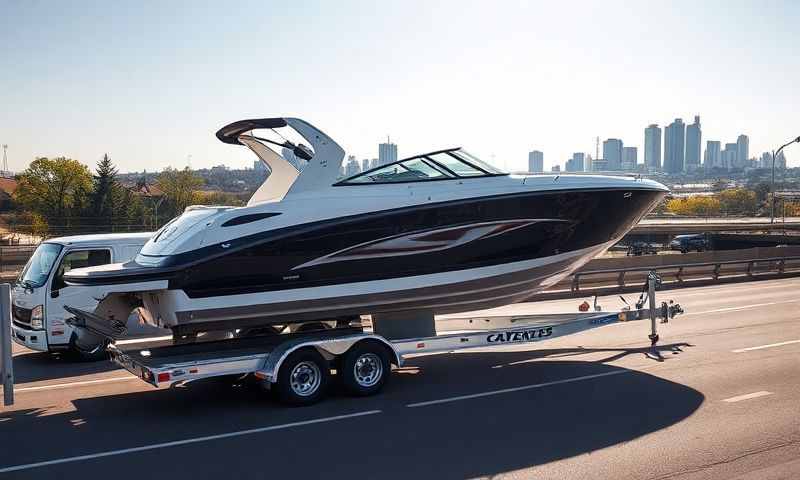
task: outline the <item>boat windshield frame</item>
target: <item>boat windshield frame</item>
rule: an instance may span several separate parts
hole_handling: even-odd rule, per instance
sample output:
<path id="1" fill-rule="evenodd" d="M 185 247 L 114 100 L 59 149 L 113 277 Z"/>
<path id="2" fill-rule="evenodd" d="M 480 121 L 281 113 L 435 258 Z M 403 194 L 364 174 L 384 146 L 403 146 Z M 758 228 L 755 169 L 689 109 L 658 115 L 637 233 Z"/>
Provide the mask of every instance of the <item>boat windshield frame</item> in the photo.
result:
<path id="1" fill-rule="evenodd" d="M 459 147 L 455 147 L 426 153 L 398 160 L 393 162 L 378 166 L 345 178 L 337 182 L 332 186 L 352 186 L 407 183 L 457 180 L 503 176 L 508 176 L 509 172 L 503 172 L 481 160 Z M 370 178 L 371 174 L 395 165 L 403 167 L 402 164 L 417 160 L 443 175 L 437 177 L 417 178 L 410 178 L 398 180 L 380 181 L 358 181 L 358 179 L 366 177 Z M 461 174 L 440 161 L 435 156 L 446 155 L 454 162 L 460 163 L 476 173 L 472 174 Z"/>

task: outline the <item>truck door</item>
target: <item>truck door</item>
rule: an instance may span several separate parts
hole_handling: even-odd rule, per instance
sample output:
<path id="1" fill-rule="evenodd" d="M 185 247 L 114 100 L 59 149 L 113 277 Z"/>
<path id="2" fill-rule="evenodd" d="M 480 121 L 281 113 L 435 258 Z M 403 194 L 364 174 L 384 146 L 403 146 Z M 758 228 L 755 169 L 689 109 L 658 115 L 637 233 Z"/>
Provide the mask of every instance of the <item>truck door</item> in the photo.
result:
<path id="1" fill-rule="evenodd" d="M 64 273 L 74 269 L 107 264 L 112 262 L 112 253 L 110 248 L 92 248 L 88 249 L 77 249 L 68 251 L 63 255 L 50 283 L 45 313 L 49 344 L 67 344 L 70 340 L 71 330 L 64 320 L 71 315 L 62 307 L 66 305 L 77 306 L 92 311 L 99 302 L 92 297 L 92 287 L 63 289 L 66 285 L 63 279 Z"/>

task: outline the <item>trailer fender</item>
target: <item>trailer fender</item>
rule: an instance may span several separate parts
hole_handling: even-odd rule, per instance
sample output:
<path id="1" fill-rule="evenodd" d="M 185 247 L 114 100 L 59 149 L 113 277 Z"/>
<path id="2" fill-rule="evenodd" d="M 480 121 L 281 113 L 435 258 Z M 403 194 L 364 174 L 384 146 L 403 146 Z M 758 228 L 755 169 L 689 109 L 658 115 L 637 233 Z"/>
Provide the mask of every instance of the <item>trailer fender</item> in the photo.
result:
<path id="1" fill-rule="evenodd" d="M 261 367 L 255 372 L 257 377 L 267 380 L 272 383 L 276 381 L 279 370 L 282 364 L 289 355 L 302 348 L 312 347 L 318 350 L 328 360 L 338 357 L 344 353 L 357 343 L 367 340 L 374 340 L 384 344 L 391 353 L 392 363 L 398 366 L 402 366 L 402 358 L 391 344 L 384 338 L 378 335 L 370 334 L 360 334 L 351 336 L 343 337 L 320 338 L 311 340 L 307 339 L 300 339 L 283 343 L 269 354 Z"/>

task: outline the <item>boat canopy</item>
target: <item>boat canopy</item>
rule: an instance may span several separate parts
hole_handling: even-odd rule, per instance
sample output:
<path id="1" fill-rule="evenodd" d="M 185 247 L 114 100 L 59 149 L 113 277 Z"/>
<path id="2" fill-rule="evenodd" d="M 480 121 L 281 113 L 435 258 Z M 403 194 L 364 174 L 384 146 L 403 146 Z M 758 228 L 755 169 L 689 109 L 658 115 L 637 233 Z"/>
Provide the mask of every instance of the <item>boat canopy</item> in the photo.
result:
<path id="1" fill-rule="evenodd" d="M 460 148 L 452 148 L 415 156 L 380 166 L 352 176 L 337 183 L 337 185 L 351 185 L 385 183 L 395 183 L 443 180 L 458 178 L 483 177 L 501 175 L 506 174 Z"/>
<path id="2" fill-rule="evenodd" d="M 263 118 L 241 120 L 222 127 L 216 134 L 217 138 L 224 143 L 244 145 L 251 149 L 266 166 L 270 173 L 266 181 L 256 191 L 248 202 L 248 206 L 260 203 L 281 201 L 286 196 L 329 187 L 336 182 L 344 155 L 344 150 L 330 137 L 309 123 L 297 118 Z M 304 145 L 292 143 L 279 134 L 284 141 L 280 142 L 253 135 L 253 130 L 264 129 L 273 129 L 289 127 L 311 145 L 310 149 Z M 279 147 L 284 156 L 278 153 L 272 146 Z M 301 171 L 299 162 L 305 163 Z M 294 156 L 291 161 L 285 157 Z"/>

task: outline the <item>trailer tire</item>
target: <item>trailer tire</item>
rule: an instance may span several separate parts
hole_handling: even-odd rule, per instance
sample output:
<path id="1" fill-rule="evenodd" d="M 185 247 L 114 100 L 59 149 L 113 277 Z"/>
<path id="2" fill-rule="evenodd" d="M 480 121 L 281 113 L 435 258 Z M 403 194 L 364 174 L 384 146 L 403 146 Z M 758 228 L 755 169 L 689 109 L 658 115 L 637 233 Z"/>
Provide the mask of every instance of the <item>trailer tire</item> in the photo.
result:
<path id="1" fill-rule="evenodd" d="M 386 346 L 376 341 L 362 341 L 350 348 L 344 355 L 341 362 L 341 369 L 337 372 L 341 377 L 341 383 L 348 393 L 355 396 L 368 396 L 378 393 L 384 386 L 391 372 L 390 356 Z"/>
<path id="2" fill-rule="evenodd" d="M 277 380 L 274 387 L 280 401 L 287 404 L 297 406 L 310 405 L 322 399 L 325 395 L 330 375 L 330 369 L 328 363 L 316 349 L 310 348 L 303 348 L 289 355 L 283 362 L 280 367 Z"/>

